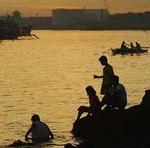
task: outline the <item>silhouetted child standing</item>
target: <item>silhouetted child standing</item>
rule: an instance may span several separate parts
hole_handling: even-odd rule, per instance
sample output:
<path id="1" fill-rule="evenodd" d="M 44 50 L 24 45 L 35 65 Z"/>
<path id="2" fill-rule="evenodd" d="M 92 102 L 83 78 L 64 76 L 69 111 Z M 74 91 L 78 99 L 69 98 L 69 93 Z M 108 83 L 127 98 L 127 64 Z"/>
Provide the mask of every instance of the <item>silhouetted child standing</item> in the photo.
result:
<path id="1" fill-rule="evenodd" d="M 103 78 L 101 89 L 100 94 L 106 95 L 107 92 L 112 83 L 112 79 L 111 79 L 114 74 L 113 67 L 109 64 L 106 56 L 101 56 L 99 59 L 100 62 L 103 67 L 104 65 L 103 71 L 103 75 L 101 76 L 94 75 L 94 79 L 99 78 Z"/>

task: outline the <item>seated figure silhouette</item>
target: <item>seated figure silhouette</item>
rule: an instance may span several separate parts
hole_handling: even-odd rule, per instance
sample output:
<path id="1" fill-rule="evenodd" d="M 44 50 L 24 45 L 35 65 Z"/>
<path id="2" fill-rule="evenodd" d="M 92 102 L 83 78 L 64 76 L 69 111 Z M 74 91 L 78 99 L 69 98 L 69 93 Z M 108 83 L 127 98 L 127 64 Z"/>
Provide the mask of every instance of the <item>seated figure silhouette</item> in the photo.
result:
<path id="1" fill-rule="evenodd" d="M 139 111 L 147 109 L 150 109 L 150 88 L 149 90 L 145 90 L 145 93 L 143 97 L 142 96 L 142 100 L 140 104 L 132 106 L 127 110 L 132 111 Z"/>
<path id="2" fill-rule="evenodd" d="M 101 102 L 101 109 L 105 104 L 107 108 L 116 109 L 124 109 L 127 104 L 127 96 L 125 88 L 123 85 L 124 84 L 119 83 L 119 77 L 115 75 L 112 78 L 112 85 L 109 89 L 108 93 L 104 96 Z"/>
<path id="3" fill-rule="evenodd" d="M 136 49 L 141 50 L 141 46 L 140 43 L 136 42 L 135 45 L 136 43 Z"/>
<path id="4" fill-rule="evenodd" d="M 41 121 L 40 122 L 40 118 L 39 115 L 35 114 L 31 117 L 32 124 L 30 128 L 27 132 L 25 136 L 25 140 L 28 141 L 29 137 L 28 139 L 28 136 L 31 132 L 31 136 L 32 142 L 36 143 L 41 142 L 45 142 L 49 141 L 49 140 L 54 138 L 53 134 L 49 128 L 47 124 Z"/>
<path id="5" fill-rule="evenodd" d="M 100 110 L 100 102 L 98 96 L 97 97 L 96 92 L 95 90 L 92 86 L 88 86 L 87 88 L 86 86 L 86 90 L 88 97 L 89 95 L 89 102 L 90 106 L 88 107 L 84 106 L 80 106 L 78 109 L 78 115 L 76 121 L 78 121 L 83 113 L 85 113 L 85 112 L 89 114 L 87 115 L 90 115 L 94 117 L 98 117 L 97 116 Z"/>
<path id="6" fill-rule="evenodd" d="M 131 49 L 133 50 L 135 48 L 132 42 L 130 44 Z"/>
<path id="7" fill-rule="evenodd" d="M 123 41 L 120 48 L 124 50 L 124 49 L 128 48 L 125 46 L 128 45 L 124 42 L 126 41 Z"/>

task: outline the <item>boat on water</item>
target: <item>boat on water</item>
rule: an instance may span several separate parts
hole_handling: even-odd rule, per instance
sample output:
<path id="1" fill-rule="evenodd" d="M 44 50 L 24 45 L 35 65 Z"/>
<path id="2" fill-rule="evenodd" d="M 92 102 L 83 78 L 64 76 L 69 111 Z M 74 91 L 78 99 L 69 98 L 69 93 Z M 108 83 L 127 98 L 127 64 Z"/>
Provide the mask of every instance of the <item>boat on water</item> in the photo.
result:
<path id="1" fill-rule="evenodd" d="M 32 34 L 31 33 L 33 25 L 32 27 L 32 25 L 24 26 L 20 26 L 16 23 L 14 21 L 10 20 L 6 19 L 8 20 L 0 20 L 0 40 L 9 40 L 18 39 L 19 37 L 26 36 L 30 36 L 31 38 Z M 33 36 L 35 36 L 34 34 Z"/>
<path id="2" fill-rule="evenodd" d="M 132 49 L 132 48 L 125 47 L 127 48 L 121 48 L 111 49 L 113 55 L 120 54 L 135 54 L 133 53 L 137 54 L 142 53 L 147 53 L 148 51 L 148 47 L 141 47 L 140 49 L 136 48 Z"/>

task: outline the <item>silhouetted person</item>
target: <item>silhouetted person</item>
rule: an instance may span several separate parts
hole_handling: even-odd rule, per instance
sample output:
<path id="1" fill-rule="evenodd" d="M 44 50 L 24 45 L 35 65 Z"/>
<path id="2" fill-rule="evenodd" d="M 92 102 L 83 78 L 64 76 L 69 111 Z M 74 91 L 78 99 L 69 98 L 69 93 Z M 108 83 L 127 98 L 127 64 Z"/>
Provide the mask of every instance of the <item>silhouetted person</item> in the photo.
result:
<path id="1" fill-rule="evenodd" d="M 30 128 L 27 132 L 25 136 L 25 140 L 28 141 L 29 137 L 28 139 L 28 136 L 31 132 L 31 137 L 32 141 L 36 143 L 39 142 L 45 142 L 49 141 L 49 140 L 54 138 L 53 134 L 49 128 L 47 124 L 41 121 L 40 122 L 40 118 L 39 115 L 35 114 L 36 115 L 33 115 L 31 119 L 32 123 L 31 127 Z"/>
<path id="2" fill-rule="evenodd" d="M 132 42 L 130 44 L 131 49 L 133 50 L 134 48 L 134 46 Z"/>
<path id="3" fill-rule="evenodd" d="M 100 102 L 98 96 L 97 97 L 95 89 L 91 86 L 88 86 L 87 88 L 86 86 L 86 90 L 88 97 L 89 95 L 89 102 L 90 106 L 88 107 L 84 106 L 80 106 L 78 109 L 78 115 L 76 121 L 80 119 L 81 115 L 85 112 L 89 113 L 87 114 L 95 117 L 97 117 L 98 114 L 100 110 Z"/>
<path id="4" fill-rule="evenodd" d="M 136 49 L 141 50 L 141 48 L 140 43 L 136 42 Z"/>
<path id="5" fill-rule="evenodd" d="M 147 107 L 145 106 L 149 106 L 150 108 L 150 90 L 145 90 L 145 93 L 142 99 L 141 105 Z"/>
<path id="6" fill-rule="evenodd" d="M 111 79 L 114 74 L 113 67 L 109 64 L 106 56 L 101 56 L 99 59 L 100 62 L 103 67 L 104 65 L 103 71 L 103 75 L 101 76 L 94 75 L 94 79 L 99 78 L 103 78 L 101 89 L 100 93 L 104 95 L 107 93 L 108 89 L 111 85 L 112 83 L 112 79 Z"/>
<path id="7" fill-rule="evenodd" d="M 139 112 L 137 111 L 142 111 L 146 109 L 150 110 L 148 109 L 150 109 L 150 90 L 145 90 L 145 93 L 140 104 L 133 106 L 128 109 L 128 111 Z"/>
<path id="8" fill-rule="evenodd" d="M 107 93 L 103 98 L 101 102 L 101 109 L 104 105 L 108 105 L 106 106 L 109 107 L 113 109 L 122 109 L 120 110 L 124 109 L 127 104 L 127 96 L 125 88 L 122 84 L 119 83 L 119 77 L 115 75 L 112 78 L 112 85 L 109 89 Z"/>
<path id="9" fill-rule="evenodd" d="M 124 40 L 121 45 L 121 49 L 126 49 L 126 44 Z"/>

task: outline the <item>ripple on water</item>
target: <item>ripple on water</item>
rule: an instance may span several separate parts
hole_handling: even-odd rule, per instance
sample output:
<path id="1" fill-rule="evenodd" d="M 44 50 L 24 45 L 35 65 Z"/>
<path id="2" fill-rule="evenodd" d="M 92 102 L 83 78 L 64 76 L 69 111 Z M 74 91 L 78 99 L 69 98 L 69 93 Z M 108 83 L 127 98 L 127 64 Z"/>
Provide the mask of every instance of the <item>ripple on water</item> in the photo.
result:
<path id="1" fill-rule="evenodd" d="M 0 136 L 0 143 L 6 143 L 18 138 L 23 137 L 25 131 L 29 128 L 31 123 L 30 119 L 33 113 L 38 113 L 42 120 L 47 122 L 56 136 L 53 144 L 62 144 L 73 141 L 70 132 L 72 125 L 77 113 L 77 108 L 81 105 L 88 105 L 88 101 L 85 90 L 85 87 L 90 84 L 96 89 L 98 97 L 100 87 L 102 80 L 93 80 L 93 74 L 102 75 L 102 68 L 98 60 L 99 56 L 105 54 L 108 58 L 110 63 L 114 68 L 116 74 L 120 76 L 120 80 L 125 86 L 127 90 L 129 106 L 139 103 L 144 93 L 144 90 L 150 88 L 150 54 L 137 56 L 135 55 L 131 56 L 125 55 L 127 56 L 112 56 L 110 51 L 107 49 L 119 47 L 121 42 L 126 39 L 127 43 L 138 41 L 144 46 L 150 46 L 150 32 L 130 31 L 52 31 L 40 31 L 33 31 L 39 36 L 40 40 L 28 40 L 4 41 L 0 47 L 0 93 L 1 97 L 0 102 L 0 127 L 1 131 Z"/>

